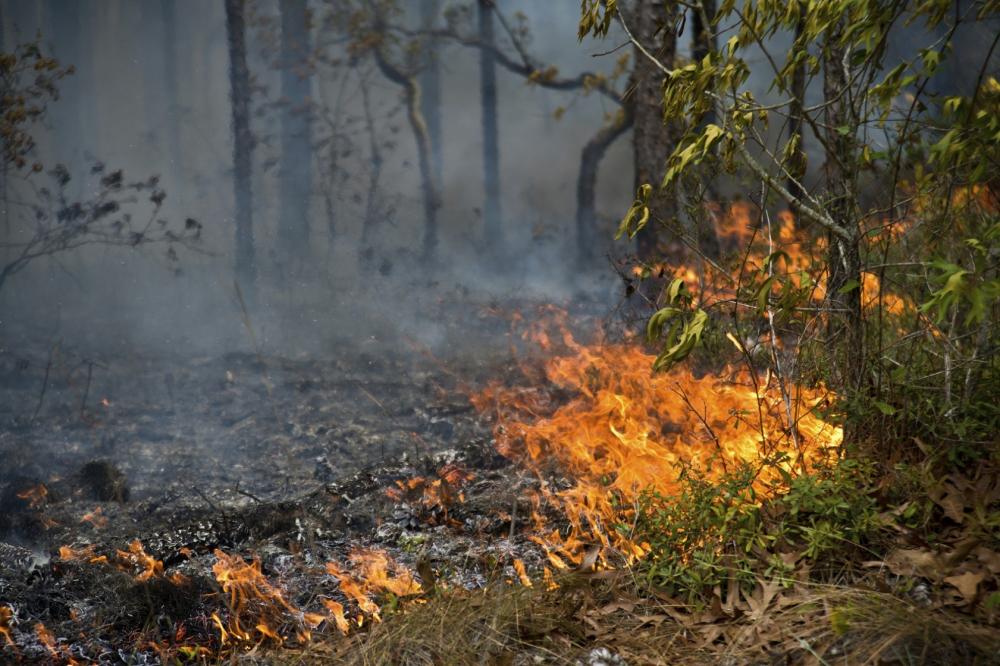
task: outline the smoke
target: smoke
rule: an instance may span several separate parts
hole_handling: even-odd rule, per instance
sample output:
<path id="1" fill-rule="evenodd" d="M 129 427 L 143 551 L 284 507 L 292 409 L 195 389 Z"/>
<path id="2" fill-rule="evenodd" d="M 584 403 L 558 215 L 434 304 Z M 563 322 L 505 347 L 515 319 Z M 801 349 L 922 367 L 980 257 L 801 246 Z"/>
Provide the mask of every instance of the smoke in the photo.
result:
<path id="1" fill-rule="evenodd" d="M 585 277 L 574 262 L 574 195 L 580 148 L 615 108 L 600 96 L 546 91 L 498 67 L 502 207 L 506 248 L 487 248 L 483 240 L 483 193 L 477 51 L 456 44 L 441 47 L 442 200 L 438 265 L 430 272 L 417 258 L 423 224 L 416 154 L 398 89 L 363 62 L 342 81 L 348 68 L 317 67 L 312 83 L 318 137 L 336 112 L 342 121 L 339 180 L 317 163 L 309 202 L 311 251 L 301 274 L 288 281 L 283 258 L 276 253 L 280 216 L 278 185 L 280 160 L 321 160 L 330 154 L 281 155 L 277 127 L 280 72 L 274 68 L 259 23 L 278 16 L 274 2 L 248 3 L 248 61 L 257 87 L 252 124 L 257 139 L 253 183 L 253 208 L 261 298 L 249 308 L 259 344 L 269 351 L 321 353 L 332 345 L 413 336 L 441 349 L 455 343 L 435 320 L 431 305 L 446 299 L 468 302 L 513 298 L 561 301 L 585 293 L 610 300 L 612 279 Z M 233 285 L 232 154 L 223 4 L 177 1 L 171 28 L 158 3 L 53 1 L 12 7 L 4 30 L 7 43 L 26 40 L 40 30 L 43 44 L 76 70 L 39 132 L 39 157 L 46 167 L 65 162 L 79 197 L 93 191 L 90 165 L 97 160 L 136 179 L 158 174 L 167 195 L 162 217 L 175 221 L 191 217 L 204 226 L 200 252 L 182 251 L 176 264 L 164 257 L 163 248 L 85 248 L 37 262 L 2 289 L 0 335 L 8 348 L 16 337 L 64 338 L 108 352 L 215 354 L 252 347 Z M 503 5 L 509 18 L 522 11 L 533 35 L 528 46 L 537 60 L 569 76 L 583 70 L 611 70 L 614 59 L 589 56 L 603 45 L 577 43 L 575 6 L 521 1 Z M 597 209 L 607 217 L 602 235 L 611 245 L 612 217 L 627 206 L 632 177 L 626 138 L 604 161 Z M 369 85 L 383 161 L 377 197 L 379 216 L 369 234 L 371 249 L 362 246 L 363 205 L 372 163 L 358 89 L 361 76 Z M 326 197 L 331 199 L 336 236 L 330 238 Z M 347 89 L 339 110 L 334 110 L 341 85 Z M 20 229 L 27 221 L 11 220 L 5 229 Z"/>

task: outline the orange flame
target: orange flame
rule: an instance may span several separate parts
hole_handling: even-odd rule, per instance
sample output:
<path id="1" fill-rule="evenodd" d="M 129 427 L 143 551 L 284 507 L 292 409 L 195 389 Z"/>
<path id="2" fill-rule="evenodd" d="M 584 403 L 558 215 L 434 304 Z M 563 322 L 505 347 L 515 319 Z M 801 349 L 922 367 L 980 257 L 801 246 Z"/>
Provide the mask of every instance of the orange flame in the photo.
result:
<path id="1" fill-rule="evenodd" d="M 9 646 L 14 646 L 14 641 L 12 635 L 11 623 L 14 616 L 13 611 L 9 606 L 3 605 L 0 608 L 0 634 Z"/>
<path id="2" fill-rule="evenodd" d="M 135 575 L 135 580 L 140 582 L 149 580 L 155 577 L 162 577 L 164 573 L 163 563 L 146 553 L 140 541 L 134 539 L 129 545 L 128 551 L 116 550 L 116 555 L 123 566 L 133 569 L 140 569 L 139 573 Z"/>
<path id="3" fill-rule="evenodd" d="M 79 663 L 72 656 L 69 650 L 66 646 L 60 645 L 55 637 L 43 623 L 39 622 L 34 625 L 34 630 L 39 642 L 45 647 L 53 661 L 57 663 L 64 663 L 70 666 L 75 666 Z"/>
<path id="4" fill-rule="evenodd" d="M 44 484 L 39 484 L 28 489 L 16 494 L 17 497 L 28 502 L 30 509 L 37 509 L 44 505 L 47 501 L 48 491 Z"/>
<path id="5" fill-rule="evenodd" d="M 327 572 L 338 580 L 341 592 L 356 603 L 363 614 L 356 617 L 355 621 L 360 627 L 364 620 L 364 615 L 369 615 L 375 622 L 381 621 L 379 606 L 374 602 L 371 595 L 386 592 L 402 597 L 420 593 L 422 588 L 408 569 L 395 562 L 383 551 L 375 549 L 367 550 L 359 549 L 352 552 L 348 558 L 353 566 L 351 574 L 334 562 L 327 562 L 326 567 Z M 339 629 L 345 634 L 350 627 L 341 604 L 331 601 L 323 601 L 331 612 Z"/>
<path id="6" fill-rule="evenodd" d="M 415 477 L 405 480 L 399 480 L 395 482 L 396 486 L 386 489 L 386 495 L 397 502 L 403 501 L 418 502 L 427 509 L 441 509 L 447 521 L 448 508 L 456 502 L 464 502 L 464 496 L 460 488 L 476 477 L 473 473 L 453 463 L 449 463 L 440 468 L 437 473 L 438 478 L 431 480 L 424 477 Z"/>
<path id="7" fill-rule="evenodd" d="M 255 631 L 262 638 L 267 638 L 281 644 L 284 640 L 276 628 L 283 623 L 285 614 L 297 614 L 298 610 L 285 599 L 281 591 L 272 585 L 262 573 L 260 560 L 256 558 L 248 563 L 238 556 L 227 554 L 218 549 L 214 551 L 217 561 L 211 569 L 228 600 L 230 615 L 228 626 L 224 626 L 217 615 L 213 615 L 213 620 L 221 630 L 221 642 L 226 643 L 229 636 L 241 642 L 253 640 Z M 253 623 L 251 629 L 244 626 Z"/>
<path id="8" fill-rule="evenodd" d="M 80 521 L 81 523 L 86 522 L 90 523 L 95 529 L 101 529 L 107 526 L 109 522 L 107 517 L 103 516 L 103 512 L 101 507 L 96 507 L 95 509 L 85 514 Z"/>
<path id="9" fill-rule="evenodd" d="M 643 544 L 633 542 L 619 527 L 630 524 L 635 504 L 644 488 L 667 494 L 676 490 L 682 465 L 695 466 L 715 478 L 736 464 L 783 456 L 782 466 L 787 472 L 800 471 L 827 460 L 842 441 L 842 430 L 815 416 L 814 409 L 832 398 L 823 388 L 790 387 L 790 404 L 786 403 L 776 380 L 752 376 L 745 368 L 727 367 L 720 375 L 699 377 L 683 367 L 655 375 L 650 371 L 655 358 L 634 344 L 579 344 L 563 323 L 566 313 L 557 313 L 554 326 L 566 350 L 544 362 L 546 382 L 573 395 L 566 404 L 555 404 L 551 391 L 532 386 L 508 388 L 495 383 L 471 399 L 478 409 L 495 413 L 494 433 L 499 451 L 536 471 L 542 480 L 544 500 L 562 509 L 571 526 L 567 535 L 547 527 L 538 510 L 533 513 L 536 529 L 532 539 L 543 546 L 551 564 L 560 570 L 581 562 L 585 549 L 596 545 L 619 553 L 629 562 L 645 554 Z M 555 467 L 569 478 L 572 486 L 564 490 L 548 487 L 545 472 Z M 778 479 L 773 469 L 757 479 L 762 490 Z M 529 334 L 550 344 L 552 335 Z M 788 425 L 789 410 L 794 422 Z"/>

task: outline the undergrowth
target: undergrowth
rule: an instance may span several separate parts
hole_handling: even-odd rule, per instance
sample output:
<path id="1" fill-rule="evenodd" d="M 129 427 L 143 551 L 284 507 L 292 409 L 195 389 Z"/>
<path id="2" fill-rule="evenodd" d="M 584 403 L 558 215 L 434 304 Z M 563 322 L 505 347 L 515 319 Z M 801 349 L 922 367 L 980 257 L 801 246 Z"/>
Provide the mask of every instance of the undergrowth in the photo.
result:
<path id="1" fill-rule="evenodd" d="M 755 488 L 760 468 L 744 463 L 718 480 L 710 480 L 689 466 L 681 473 L 679 494 L 668 497 L 647 491 L 642 497 L 631 538 L 650 547 L 647 556 L 638 567 L 648 581 L 689 602 L 706 603 L 719 587 L 724 589 L 732 583 L 750 590 L 761 576 L 791 585 L 797 564 L 807 560 L 814 566 L 869 551 L 869 545 L 882 529 L 873 493 L 872 466 L 850 459 L 811 474 L 787 478 L 788 486 L 782 493 L 767 498 Z"/>

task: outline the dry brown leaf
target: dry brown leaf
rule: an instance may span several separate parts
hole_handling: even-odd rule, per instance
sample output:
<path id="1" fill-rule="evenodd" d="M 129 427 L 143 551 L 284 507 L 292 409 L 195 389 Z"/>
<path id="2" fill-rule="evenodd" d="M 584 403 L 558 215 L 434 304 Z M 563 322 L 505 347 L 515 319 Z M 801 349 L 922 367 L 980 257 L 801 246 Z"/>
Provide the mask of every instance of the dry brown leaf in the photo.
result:
<path id="1" fill-rule="evenodd" d="M 647 624 L 651 624 L 657 626 L 669 618 L 669 616 L 664 614 L 656 614 L 652 615 L 643 615 L 635 616 L 633 619 L 637 620 L 639 624 L 635 627 L 636 629 Z"/>
<path id="2" fill-rule="evenodd" d="M 932 551 L 924 549 L 897 549 L 890 552 L 886 557 L 884 562 L 891 572 L 897 575 L 908 576 L 918 575 L 930 579 L 939 580 L 943 574 L 943 564 L 940 557 Z"/>
<path id="3" fill-rule="evenodd" d="M 750 618 L 753 622 L 761 619 L 772 601 L 781 589 L 780 583 L 773 581 L 759 583 L 758 587 L 754 589 L 753 593 L 746 599 L 751 609 Z"/>
<path id="4" fill-rule="evenodd" d="M 627 612 L 631 612 L 636 608 L 636 603 L 624 601 L 616 601 L 608 604 L 595 611 L 602 615 L 608 615 L 616 611 L 621 610 Z"/>
<path id="5" fill-rule="evenodd" d="M 943 509 L 945 516 L 957 523 L 962 524 L 965 519 L 965 512 L 966 506 L 965 493 L 953 484 L 945 482 L 939 491 L 931 494 L 931 499 Z"/>
<path id="6" fill-rule="evenodd" d="M 977 594 L 979 584 L 985 577 L 984 572 L 967 572 L 962 574 L 946 577 L 943 581 L 958 589 L 966 603 L 970 604 L 974 602 Z"/>
<path id="7" fill-rule="evenodd" d="M 993 575 L 1000 574 L 1000 553 L 984 546 L 978 546 L 973 552 L 976 557 L 989 571 Z"/>

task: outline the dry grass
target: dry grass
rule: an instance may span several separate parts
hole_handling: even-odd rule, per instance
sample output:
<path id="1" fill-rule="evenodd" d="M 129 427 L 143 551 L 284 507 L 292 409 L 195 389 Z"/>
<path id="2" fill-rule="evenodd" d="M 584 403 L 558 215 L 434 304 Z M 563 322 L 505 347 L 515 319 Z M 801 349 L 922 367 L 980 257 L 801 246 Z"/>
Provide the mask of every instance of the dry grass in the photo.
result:
<path id="1" fill-rule="evenodd" d="M 589 652 L 604 646 L 631 665 L 644 664 L 817 664 L 823 666 L 837 664 L 1000 664 L 1000 630 L 974 622 L 968 616 L 942 609 L 926 608 L 892 595 L 853 588 L 825 586 L 796 587 L 777 597 L 764 614 L 724 614 L 709 610 L 693 612 L 641 591 L 643 586 L 624 574 L 611 577 L 573 576 L 562 579 L 558 590 L 500 586 L 475 591 L 451 590 L 387 616 L 382 623 L 349 637 L 327 636 L 303 649 L 268 655 L 268 663 L 294 664 L 339 663 L 363 666 L 379 664 L 429 665 L 450 664 L 586 664 Z"/>

